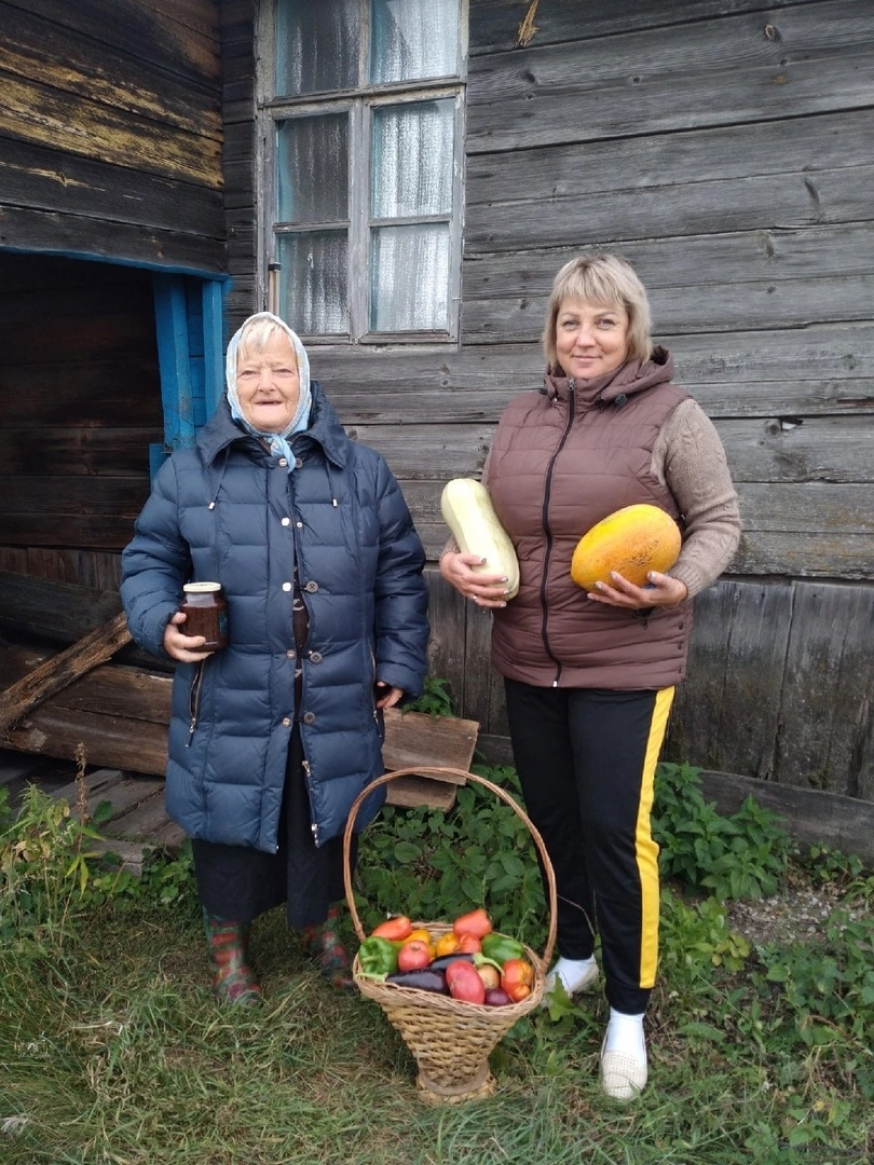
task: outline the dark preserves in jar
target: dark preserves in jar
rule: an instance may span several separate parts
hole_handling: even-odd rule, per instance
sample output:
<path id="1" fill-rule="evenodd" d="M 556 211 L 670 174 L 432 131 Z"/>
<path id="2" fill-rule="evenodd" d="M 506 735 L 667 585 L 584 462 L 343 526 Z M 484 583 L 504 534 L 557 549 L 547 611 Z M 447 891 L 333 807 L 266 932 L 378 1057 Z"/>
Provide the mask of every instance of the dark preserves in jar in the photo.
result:
<path id="1" fill-rule="evenodd" d="M 181 628 L 184 634 L 191 636 L 203 636 L 206 641 L 203 646 L 204 650 L 217 650 L 226 647 L 228 640 L 227 602 L 220 584 L 216 582 L 192 582 L 183 586 L 184 598 L 179 609 L 187 615 L 185 624 Z"/>

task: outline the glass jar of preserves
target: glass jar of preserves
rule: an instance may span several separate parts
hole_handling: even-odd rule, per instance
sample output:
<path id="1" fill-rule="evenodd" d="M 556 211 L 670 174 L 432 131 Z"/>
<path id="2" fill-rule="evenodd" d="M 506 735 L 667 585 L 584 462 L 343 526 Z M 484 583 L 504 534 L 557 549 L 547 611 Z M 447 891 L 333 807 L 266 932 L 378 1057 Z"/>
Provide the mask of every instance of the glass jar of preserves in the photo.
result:
<path id="1" fill-rule="evenodd" d="M 228 639 L 227 602 L 220 583 L 208 581 L 186 583 L 183 588 L 184 596 L 180 609 L 186 616 L 186 622 L 179 628 L 184 634 L 190 636 L 204 636 L 206 641 L 202 649 L 212 651 L 226 647 Z"/>

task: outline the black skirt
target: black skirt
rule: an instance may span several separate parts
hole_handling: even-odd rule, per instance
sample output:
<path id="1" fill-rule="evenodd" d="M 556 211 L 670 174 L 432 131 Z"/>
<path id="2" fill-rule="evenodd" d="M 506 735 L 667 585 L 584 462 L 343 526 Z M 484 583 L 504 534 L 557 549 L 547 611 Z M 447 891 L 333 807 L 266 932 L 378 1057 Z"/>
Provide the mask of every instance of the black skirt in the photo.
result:
<path id="1" fill-rule="evenodd" d="M 278 851 L 273 855 L 245 846 L 236 846 L 193 840 L 192 847 L 199 899 L 206 912 L 225 919 L 246 922 L 285 902 L 288 926 L 298 928 L 319 924 L 327 919 L 329 906 L 345 897 L 343 877 L 342 836 L 333 838 L 317 849 L 312 836 L 310 808 L 302 765 L 303 755 L 299 729 L 296 725 L 290 742 L 282 807 L 278 831 Z M 357 838 L 353 836 L 349 865 L 354 872 L 357 853 Z"/>

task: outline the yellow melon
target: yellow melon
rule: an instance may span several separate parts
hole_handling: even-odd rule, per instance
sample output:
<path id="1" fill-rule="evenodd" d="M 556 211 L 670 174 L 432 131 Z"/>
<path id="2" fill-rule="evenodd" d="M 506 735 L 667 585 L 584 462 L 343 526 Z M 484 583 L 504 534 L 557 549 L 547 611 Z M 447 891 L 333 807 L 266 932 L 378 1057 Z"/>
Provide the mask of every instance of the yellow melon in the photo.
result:
<path id="1" fill-rule="evenodd" d="M 586 591 L 594 591 L 596 581 L 609 582 L 609 574 L 613 570 L 635 585 L 644 585 L 649 571 L 665 572 L 676 562 L 681 546 L 681 534 L 676 522 L 663 510 L 651 504 L 636 504 L 621 509 L 609 515 L 589 530 L 578 542 L 571 562 L 571 575 L 575 583 Z"/>

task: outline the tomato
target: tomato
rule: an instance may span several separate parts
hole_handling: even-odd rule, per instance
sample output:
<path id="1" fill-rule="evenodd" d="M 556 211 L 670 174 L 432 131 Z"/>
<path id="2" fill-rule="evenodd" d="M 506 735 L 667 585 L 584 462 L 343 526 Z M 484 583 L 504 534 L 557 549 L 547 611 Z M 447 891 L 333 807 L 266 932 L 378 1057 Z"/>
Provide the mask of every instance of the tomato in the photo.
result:
<path id="1" fill-rule="evenodd" d="M 501 975 L 501 987 L 514 1003 L 520 1002 L 531 994 L 534 978 L 534 971 L 530 963 L 523 959 L 511 959 L 503 964 Z"/>
<path id="2" fill-rule="evenodd" d="M 398 972 L 405 972 L 421 970 L 427 968 L 431 961 L 431 952 L 428 944 L 420 940 L 414 940 L 403 943 L 398 952 Z"/>
<path id="3" fill-rule="evenodd" d="M 481 952 L 481 940 L 472 934 L 466 933 L 461 935 L 458 941 L 458 949 L 460 953 L 464 953 L 471 954 Z"/>
<path id="4" fill-rule="evenodd" d="M 450 932 L 443 935 L 437 939 L 434 945 L 435 957 L 440 957 L 459 952 L 459 939 L 454 933 Z"/>
<path id="5" fill-rule="evenodd" d="M 402 941 L 412 933 L 413 928 L 410 919 L 404 915 L 389 919 L 372 930 L 371 936 L 381 937 L 394 942 Z"/>
<path id="6" fill-rule="evenodd" d="M 448 966 L 445 973 L 446 982 L 451 996 L 456 999 L 476 1004 L 483 1004 L 485 997 L 485 987 L 477 971 L 471 963 L 461 960 L 457 960 Z"/>
<path id="7" fill-rule="evenodd" d="M 453 932 L 459 936 L 469 934 L 481 939 L 492 930 L 492 923 L 483 907 L 473 911 L 459 917 L 453 922 Z"/>

